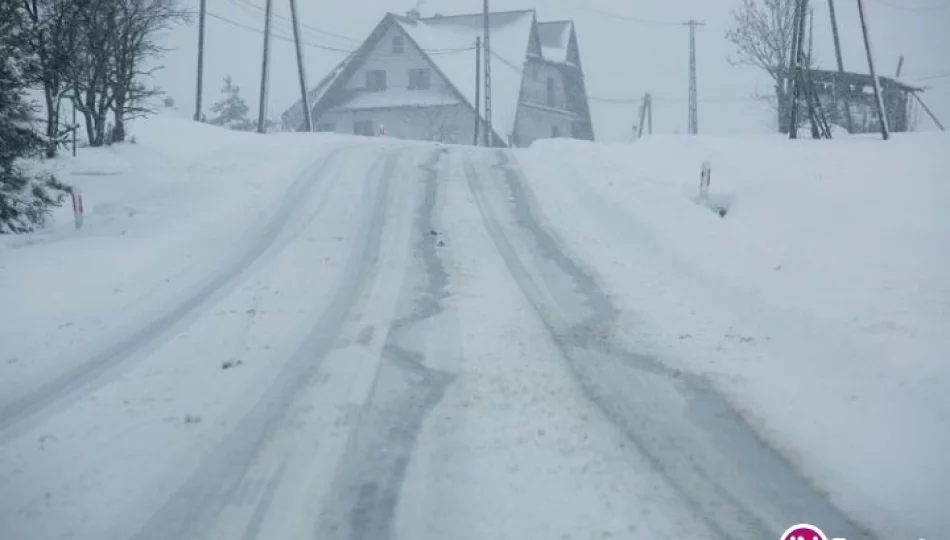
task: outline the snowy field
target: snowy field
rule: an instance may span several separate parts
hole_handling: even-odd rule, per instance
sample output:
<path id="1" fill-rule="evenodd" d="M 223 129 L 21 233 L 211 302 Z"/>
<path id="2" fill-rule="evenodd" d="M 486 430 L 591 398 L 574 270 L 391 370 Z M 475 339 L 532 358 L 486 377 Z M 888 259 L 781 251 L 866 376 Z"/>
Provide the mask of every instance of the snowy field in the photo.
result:
<path id="1" fill-rule="evenodd" d="M 810 521 L 847 540 L 939 538 L 950 526 L 945 510 L 950 490 L 950 230 L 949 137 L 906 134 L 886 143 L 870 138 L 790 142 L 781 138 L 651 137 L 623 147 L 554 140 L 513 152 L 329 135 L 236 133 L 162 116 L 133 127 L 137 143 L 82 151 L 53 163 L 63 180 L 82 188 L 87 216 L 78 232 L 66 207 L 49 230 L 0 242 L 0 538 L 292 538 L 521 539 L 525 538 L 774 539 L 791 524 Z M 711 199 L 729 210 L 723 218 L 695 200 L 702 161 L 712 163 Z"/>

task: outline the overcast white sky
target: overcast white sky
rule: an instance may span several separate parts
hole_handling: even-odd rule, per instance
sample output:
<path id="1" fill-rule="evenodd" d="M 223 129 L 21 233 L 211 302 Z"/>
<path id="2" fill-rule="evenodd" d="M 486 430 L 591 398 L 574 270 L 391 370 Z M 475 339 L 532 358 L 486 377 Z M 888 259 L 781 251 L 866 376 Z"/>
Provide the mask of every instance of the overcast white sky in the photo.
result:
<path id="1" fill-rule="evenodd" d="M 590 97 L 639 99 L 645 92 L 653 93 L 655 132 L 686 132 L 688 80 L 688 31 L 685 27 L 635 21 L 679 22 L 692 18 L 705 22 L 697 33 L 700 133 L 721 135 L 769 132 L 775 124 L 766 104 L 746 99 L 769 90 L 768 78 L 752 67 L 732 67 L 727 60 L 734 50 L 723 36 L 733 22 L 729 11 L 741 0 L 491 0 L 492 10 L 535 8 L 540 20 L 575 19 Z M 923 97 L 946 126 L 950 123 L 950 0 L 865 0 L 876 62 L 880 74 L 894 76 L 900 54 L 906 55 L 903 79 L 929 86 Z M 223 76 L 231 74 L 256 115 L 261 67 L 262 34 L 208 17 L 206 31 L 205 110 L 218 98 Z M 306 42 L 343 49 L 355 49 L 387 11 L 402 13 L 417 4 L 414 0 L 298 0 L 303 24 L 341 37 L 304 29 Z M 180 108 L 193 112 L 196 74 L 197 22 L 174 30 L 165 41 L 173 50 L 164 58 L 165 69 L 156 76 L 156 82 L 173 97 Z M 293 45 L 278 39 L 273 41 L 269 107 L 270 116 L 275 117 L 299 97 Z M 640 104 L 592 102 L 597 140 L 627 141 Z M 846 69 L 867 72 L 855 0 L 836 0 Z M 257 29 L 263 29 L 263 10 L 264 0 L 207 0 L 208 12 Z M 811 0 L 816 10 L 815 51 L 820 66 L 835 67 L 827 0 Z M 344 57 L 341 53 L 305 47 L 307 75 L 311 86 Z M 429 0 L 420 5 L 424 15 L 480 12 L 482 0 Z M 289 0 L 274 0 L 276 15 L 289 16 Z M 275 33 L 292 36 L 288 23 L 275 20 Z M 936 129 L 922 113 L 918 129 Z M 197 11 L 199 0 L 182 0 L 183 6 Z M 922 80 L 939 74 L 945 77 Z"/>

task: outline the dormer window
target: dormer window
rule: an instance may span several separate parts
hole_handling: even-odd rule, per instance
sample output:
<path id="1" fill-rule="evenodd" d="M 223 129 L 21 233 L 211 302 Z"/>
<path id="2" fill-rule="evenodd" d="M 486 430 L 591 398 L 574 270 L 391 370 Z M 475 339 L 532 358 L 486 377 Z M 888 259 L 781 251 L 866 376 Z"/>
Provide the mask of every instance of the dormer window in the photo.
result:
<path id="1" fill-rule="evenodd" d="M 392 39 L 392 50 L 393 54 L 403 54 L 405 45 L 403 36 L 394 36 Z"/>

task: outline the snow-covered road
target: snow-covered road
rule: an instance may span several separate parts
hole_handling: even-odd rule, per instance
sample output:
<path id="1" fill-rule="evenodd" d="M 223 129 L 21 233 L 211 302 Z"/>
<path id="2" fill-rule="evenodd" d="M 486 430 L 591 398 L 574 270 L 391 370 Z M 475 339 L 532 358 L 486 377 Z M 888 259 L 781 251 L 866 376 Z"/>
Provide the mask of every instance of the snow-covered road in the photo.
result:
<path id="1" fill-rule="evenodd" d="M 128 305 L 120 315 L 139 325 L 121 334 L 104 333 L 47 377 L 31 376 L 29 385 L 0 400 L 0 539 L 162 539 L 459 539 L 589 538 L 757 540 L 776 538 L 788 526 L 808 519 L 849 540 L 870 538 L 762 441 L 705 381 L 630 350 L 617 336 L 621 310 L 583 262 L 573 259 L 550 229 L 513 152 L 370 142 L 337 145 L 304 171 L 208 275 L 193 275 L 159 307 Z"/>

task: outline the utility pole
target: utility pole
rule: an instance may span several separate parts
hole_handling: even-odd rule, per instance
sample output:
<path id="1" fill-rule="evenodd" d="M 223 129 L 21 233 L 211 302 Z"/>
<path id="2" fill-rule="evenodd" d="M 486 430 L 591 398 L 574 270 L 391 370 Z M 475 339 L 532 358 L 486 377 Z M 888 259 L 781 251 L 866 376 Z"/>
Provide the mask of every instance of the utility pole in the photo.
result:
<path id="1" fill-rule="evenodd" d="M 647 118 L 648 134 L 653 135 L 653 117 L 652 98 L 651 94 L 647 93 L 645 99 L 645 105 L 647 113 Z"/>
<path id="2" fill-rule="evenodd" d="M 798 109 L 801 87 L 800 83 L 801 77 L 801 69 L 802 31 L 803 29 L 802 18 L 804 6 L 804 0 L 796 0 L 794 19 L 793 38 L 793 42 L 791 54 L 790 71 L 792 90 L 789 119 L 789 133 L 790 139 L 798 139 Z"/>
<path id="3" fill-rule="evenodd" d="M 262 70 L 260 96 L 258 126 L 258 133 L 266 133 L 267 106 L 269 70 L 269 51 L 271 32 L 271 23 L 273 7 L 273 0 L 266 0 L 265 17 Z"/>
<path id="4" fill-rule="evenodd" d="M 475 111 L 474 140 L 473 145 L 478 147 L 479 143 L 481 116 L 481 37 L 476 37 L 475 47 L 476 51 L 475 74 Z"/>
<path id="5" fill-rule="evenodd" d="M 820 137 L 818 125 L 815 116 L 816 112 L 813 105 L 813 87 L 811 81 L 810 71 L 811 65 L 811 49 L 806 56 L 804 45 L 804 41 L 806 33 L 806 18 L 811 11 L 809 7 L 808 0 L 800 0 L 800 8 L 799 53 L 800 57 L 799 64 L 799 75 L 798 80 L 808 105 L 808 111 L 812 135 L 813 140 Z M 811 39 L 809 30 L 809 40 Z"/>
<path id="6" fill-rule="evenodd" d="M 641 138 L 644 133 L 645 126 L 647 126 L 647 133 L 652 135 L 653 131 L 652 95 L 648 92 L 644 97 L 641 106 L 639 117 L 638 130 L 636 136 L 637 138 Z"/>
<path id="7" fill-rule="evenodd" d="M 834 0 L 828 0 L 832 31 L 839 77 L 844 77 L 844 66 L 836 14 Z M 835 107 L 841 111 L 845 118 L 846 126 L 849 132 L 853 132 L 854 130 L 850 104 L 851 102 L 850 92 L 845 91 L 848 87 L 840 79 L 835 86 L 836 94 L 840 95 L 845 93 L 843 105 L 836 99 Z"/>
<path id="8" fill-rule="evenodd" d="M 808 45 L 807 64 L 809 67 L 812 66 L 813 55 L 814 33 L 813 35 L 814 27 L 814 9 L 809 9 L 809 28 L 808 32 L 809 38 Z"/>
<path id="9" fill-rule="evenodd" d="M 935 115 L 931 109 L 925 104 L 918 94 L 919 93 L 915 91 L 910 93 L 924 109 L 934 123 L 941 131 L 946 131 L 943 125 Z M 75 136 L 74 139 L 75 142 Z"/>
<path id="10" fill-rule="evenodd" d="M 302 103 L 304 115 L 304 126 L 307 132 L 313 132 L 312 117 L 312 112 L 310 108 L 310 104 L 301 44 L 297 6 L 296 0 L 290 0 L 290 5 L 298 69 L 300 86 L 302 97 Z"/>
<path id="11" fill-rule="evenodd" d="M 831 138 L 831 132 L 824 114 L 819 97 L 812 82 L 810 70 L 811 52 L 806 55 L 804 48 L 804 40 L 806 36 L 806 16 L 810 13 L 808 0 L 797 0 L 795 8 L 795 26 L 793 30 L 793 43 L 792 60 L 790 61 L 793 87 L 789 131 L 790 138 L 795 140 L 798 136 L 798 111 L 800 98 L 804 97 L 807 104 L 808 118 L 811 126 L 812 138 Z"/>
<path id="12" fill-rule="evenodd" d="M 835 50 L 837 65 L 839 73 L 843 73 L 844 69 L 842 53 L 839 33 L 836 15 L 834 0 L 828 0 L 830 18 Z"/>
<path id="13" fill-rule="evenodd" d="M 859 15 L 862 28 L 862 32 L 866 51 L 870 74 L 873 81 L 873 85 L 875 96 L 876 107 L 879 115 L 882 137 L 885 141 L 889 139 L 889 129 L 888 120 L 883 103 L 879 80 L 876 73 L 867 25 L 863 0 L 858 0 Z"/>
<path id="14" fill-rule="evenodd" d="M 688 26 L 690 30 L 689 74 L 689 111 L 688 116 L 689 132 L 692 136 L 698 134 L 698 95 L 696 69 L 696 50 L 695 31 L 696 27 L 705 24 L 691 19 L 682 25 Z"/>
<path id="15" fill-rule="evenodd" d="M 203 88 L 203 67 L 204 51 L 205 29 L 206 7 L 206 0 L 200 0 L 199 23 L 199 36 L 198 49 L 197 72 L 196 95 L 196 108 L 194 118 L 195 121 L 201 121 L 202 98 Z"/>
<path id="16" fill-rule="evenodd" d="M 484 29 L 483 43 L 484 51 L 484 56 L 485 116 L 486 123 L 485 130 L 485 147 L 493 146 L 493 137 L 492 108 L 491 67 L 490 26 L 490 15 L 489 0 L 484 0 L 483 7 Z"/>

